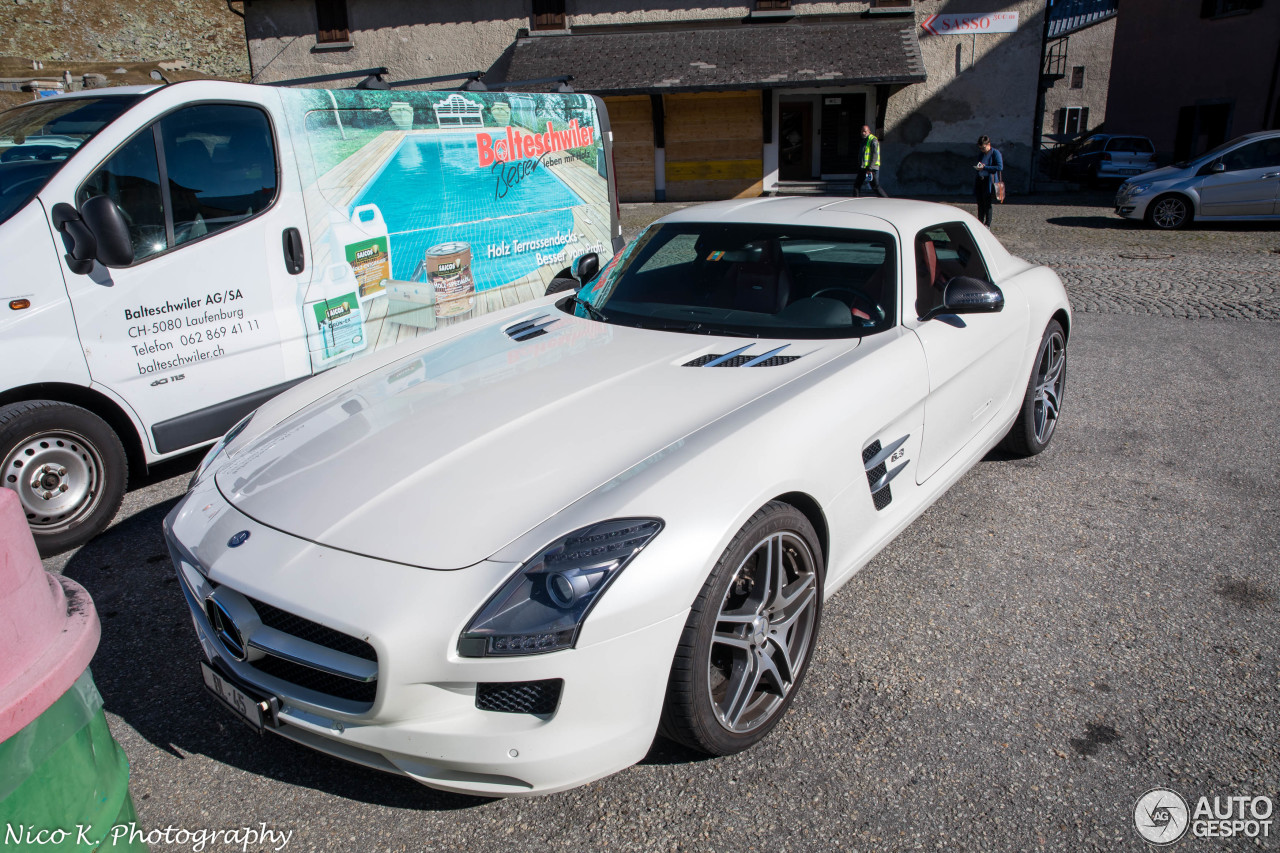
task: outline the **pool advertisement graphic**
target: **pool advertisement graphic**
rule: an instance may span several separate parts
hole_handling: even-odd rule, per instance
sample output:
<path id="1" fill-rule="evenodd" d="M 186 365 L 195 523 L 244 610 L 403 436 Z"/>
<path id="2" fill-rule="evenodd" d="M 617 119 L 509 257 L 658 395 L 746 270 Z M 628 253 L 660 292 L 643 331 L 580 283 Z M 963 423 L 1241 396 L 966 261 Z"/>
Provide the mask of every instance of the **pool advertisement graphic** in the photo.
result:
<path id="1" fill-rule="evenodd" d="M 311 234 L 310 281 L 298 296 L 314 370 L 322 369 L 463 320 L 542 296 L 548 282 L 580 255 L 592 251 L 609 257 L 611 214 L 605 159 L 595 100 L 586 95 L 470 92 L 414 92 L 295 89 L 281 91 L 295 142 Z"/>

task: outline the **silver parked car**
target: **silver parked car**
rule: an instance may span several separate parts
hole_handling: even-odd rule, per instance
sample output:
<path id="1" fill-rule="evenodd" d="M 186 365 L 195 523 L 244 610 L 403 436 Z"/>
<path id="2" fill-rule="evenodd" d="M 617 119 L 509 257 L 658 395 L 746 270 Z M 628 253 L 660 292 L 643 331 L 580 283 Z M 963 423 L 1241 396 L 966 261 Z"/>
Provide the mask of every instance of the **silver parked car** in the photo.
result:
<path id="1" fill-rule="evenodd" d="M 1153 143 L 1146 136 L 1095 134 L 1084 141 L 1078 150 L 1068 156 L 1063 165 L 1064 176 L 1071 180 L 1096 183 L 1105 180 L 1121 180 L 1151 170 L 1156 166 Z"/>
<path id="2" fill-rule="evenodd" d="M 1280 220 L 1280 131 L 1263 131 L 1239 137 L 1192 159 L 1136 176 L 1120 186 L 1115 203 L 1115 212 L 1125 218 L 1142 220 L 1152 227 L 1169 230 L 1185 227 L 1194 219 L 1213 219 L 1225 221 Z"/>

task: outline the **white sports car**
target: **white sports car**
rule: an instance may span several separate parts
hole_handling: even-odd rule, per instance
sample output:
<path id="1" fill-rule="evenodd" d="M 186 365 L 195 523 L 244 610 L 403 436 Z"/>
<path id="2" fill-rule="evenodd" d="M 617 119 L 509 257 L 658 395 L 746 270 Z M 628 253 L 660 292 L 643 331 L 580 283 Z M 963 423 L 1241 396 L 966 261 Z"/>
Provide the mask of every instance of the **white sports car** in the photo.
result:
<path id="1" fill-rule="evenodd" d="M 581 286 L 439 331 L 428 339 L 323 374 L 267 403 L 214 446 L 165 527 L 204 654 L 207 686 L 251 724 L 336 756 L 452 791 L 503 796 L 562 791 L 625 768 L 645 755 L 657 732 L 710 754 L 731 754 L 758 742 L 780 721 L 802 682 L 819 634 L 823 602 L 990 450 L 1035 455 L 1048 445 L 1059 416 L 1071 315 L 1064 289 L 1054 272 L 1012 256 L 972 217 L 950 206 L 908 201 L 790 198 L 722 202 L 691 208 L 657 221 L 601 271 L 593 254 L 574 262 Z"/>

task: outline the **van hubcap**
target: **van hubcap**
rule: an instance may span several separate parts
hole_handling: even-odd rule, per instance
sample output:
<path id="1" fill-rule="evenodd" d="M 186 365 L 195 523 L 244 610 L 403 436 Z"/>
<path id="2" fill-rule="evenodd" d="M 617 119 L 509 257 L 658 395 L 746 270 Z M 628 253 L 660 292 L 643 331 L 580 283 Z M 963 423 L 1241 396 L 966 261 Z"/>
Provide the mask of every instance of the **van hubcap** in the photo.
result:
<path id="1" fill-rule="evenodd" d="M 17 493 L 31 528 L 37 532 L 50 533 L 66 529 L 93 511 L 100 499 L 104 465 L 96 449 L 81 436 L 71 432 L 57 431 L 32 436 L 16 445 L 3 459 L 3 484 Z"/>

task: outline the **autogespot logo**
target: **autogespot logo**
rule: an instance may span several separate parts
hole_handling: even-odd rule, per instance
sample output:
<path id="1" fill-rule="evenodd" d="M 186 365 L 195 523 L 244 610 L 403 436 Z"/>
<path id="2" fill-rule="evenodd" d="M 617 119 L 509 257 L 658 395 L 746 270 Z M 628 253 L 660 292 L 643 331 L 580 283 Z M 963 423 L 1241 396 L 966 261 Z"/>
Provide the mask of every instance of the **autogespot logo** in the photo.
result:
<path id="1" fill-rule="evenodd" d="M 1186 803 L 1181 796 L 1167 789 L 1156 788 L 1147 792 L 1137 801 L 1134 812 L 1135 827 L 1144 840 L 1156 845 L 1168 845 L 1177 842 L 1186 833 L 1188 826 L 1188 811 Z"/>

